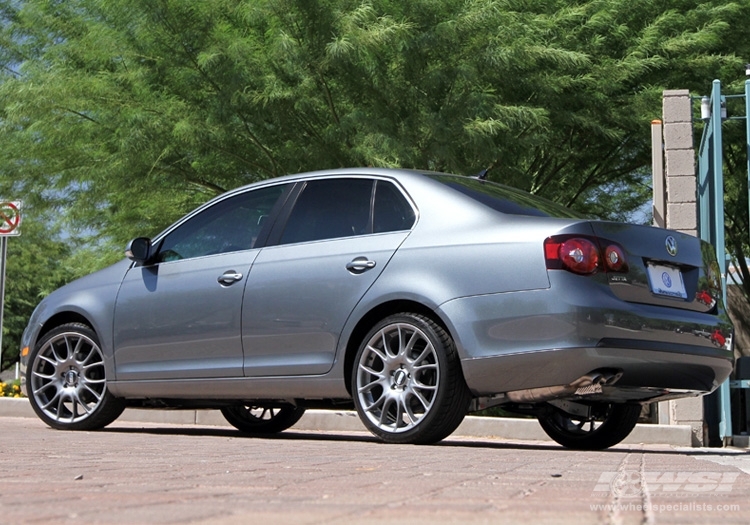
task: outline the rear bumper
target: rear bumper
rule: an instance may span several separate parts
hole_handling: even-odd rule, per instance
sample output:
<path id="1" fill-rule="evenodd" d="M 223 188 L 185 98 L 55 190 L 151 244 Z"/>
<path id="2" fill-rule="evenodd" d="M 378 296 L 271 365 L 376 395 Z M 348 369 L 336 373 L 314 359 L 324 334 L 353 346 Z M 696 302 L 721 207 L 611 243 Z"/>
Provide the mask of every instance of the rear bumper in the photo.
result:
<path id="1" fill-rule="evenodd" d="M 441 310 L 452 323 L 449 327 L 457 343 L 466 382 L 474 395 L 483 396 L 527 389 L 569 384 L 591 371 L 604 368 L 623 372 L 616 384 L 618 400 L 630 390 L 632 400 L 666 396 L 668 391 L 680 392 L 683 397 L 712 391 L 727 378 L 733 369 L 732 326 L 719 315 L 624 302 L 593 287 L 572 295 L 586 306 L 561 301 L 550 289 L 462 298 L 443 304 Z"/>
<path id="2" fill-rule="evenodd" d="M 475 395 L 489 395 L 527 389 L 571 384 L 579 378 L 595 370 L 605 369 L 622 372 L 622 376 L 613 387 L 605 387 L 603 393 L 618 401 L 635 400 L 667 396 L 680 397 L 706 393 L 715 389 L 730 375 L 734 361 L 730 358 L 706 354 L 703 348 L 685 347 L 681 353 L 665 351 L 627 349 L 603 346 L 592 348 L 571 348 L 462 360 L 463 370 L 470 388 Z"/>

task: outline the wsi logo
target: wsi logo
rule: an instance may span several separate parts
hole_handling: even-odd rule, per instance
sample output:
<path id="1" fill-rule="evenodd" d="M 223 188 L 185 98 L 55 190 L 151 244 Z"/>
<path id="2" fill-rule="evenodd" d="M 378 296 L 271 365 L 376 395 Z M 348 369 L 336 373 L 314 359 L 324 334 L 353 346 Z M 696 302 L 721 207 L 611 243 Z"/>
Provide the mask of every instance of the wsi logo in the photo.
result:
<path id="1" fill-rule="evenodd" d="M 620 498 L 640 498 L 646 489 L 651 494 L 657 493 L 677 495 L 704 493 L 726 493 L 731 492 L 739 473 L 723 472 L 641 472 L 633 470 L 602 472 L 593 492 L 609 492 Z"/>

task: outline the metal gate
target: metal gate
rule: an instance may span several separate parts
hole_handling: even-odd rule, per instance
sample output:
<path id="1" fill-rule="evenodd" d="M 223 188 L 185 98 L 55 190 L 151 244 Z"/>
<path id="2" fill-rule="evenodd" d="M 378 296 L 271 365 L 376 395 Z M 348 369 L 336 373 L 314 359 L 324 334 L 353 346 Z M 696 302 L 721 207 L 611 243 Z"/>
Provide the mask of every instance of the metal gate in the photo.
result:
<path id="1" fill-rule="evenodd" d="M 750 80 L 745 81 L 745 94 L 731 95 L 721 95 L 721 81 L 713 80 L 711 96 L 701 97 L 701 118 L 705 123 L 698 154 L 698 193 L 697 197 L 699 210 L 698 224 L 699 236 L 714 246 L 721 269 L 722 285 L 724 304 L 727 305 L 726 286 L 728 263 L 725 247 L 724 196 L 722 121 L 727 120 L 727 99 L 744 98 L 746 115 L 729 117 L 729 119 L 741 119 L 745 121 L 746 129 L 746 146 L 748 154 L 747 167 L 748 182 L 750 183 L 750 119 L 746 117 L 750 114 Z M 730 399 L 730 381 L 725 381 L 716 392 L 704 398 L 704 416 L 709 427 L 709 434 L 714 431 L 722 444 L 727 437 L 732 437 L 732 425 Z"/>

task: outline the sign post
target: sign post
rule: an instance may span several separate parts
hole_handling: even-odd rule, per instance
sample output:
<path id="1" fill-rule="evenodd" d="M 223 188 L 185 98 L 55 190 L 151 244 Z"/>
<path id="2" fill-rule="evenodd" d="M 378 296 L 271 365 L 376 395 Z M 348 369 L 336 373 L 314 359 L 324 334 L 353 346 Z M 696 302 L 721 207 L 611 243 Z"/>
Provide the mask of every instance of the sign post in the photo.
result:
<path id="1" fill-rule="evenodd" d="M 22 203 L 19 201 L 0 202 L 0 371 L 2 371 L 2 341 L 5 289 L 7 253 L 7 240 L 9 236 L 20 236 L 21 213 Z"/>

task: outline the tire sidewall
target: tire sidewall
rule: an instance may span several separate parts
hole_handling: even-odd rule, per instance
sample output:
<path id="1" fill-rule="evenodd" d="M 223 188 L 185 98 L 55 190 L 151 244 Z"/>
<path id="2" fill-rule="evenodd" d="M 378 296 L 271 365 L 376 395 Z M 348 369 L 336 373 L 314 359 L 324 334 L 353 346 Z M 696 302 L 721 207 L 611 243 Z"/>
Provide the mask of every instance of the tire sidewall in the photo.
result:
<path id="1" fill-rule="evenodd" d="M 233 426 L 244 433 L 252 435 L 265 435 L 279 433 L 289 428 L 298 422 L 305 412 L 304 408 L 291 405 L 287 405 L 280 407 L 274 407 L 279 409 L 279 413 L 270 420 L 265 420 L 246 418 L 243 411 L 255 405 L 239 406 L 227 407 L 221 410 L 223 417 Z"/>
<path id="2" fill-rule="evenodd" d="M 386 442 L 397 443 L 410 443 L 421 442 L 420 437 L 431 428 L 435 419 L 439 417 L 440 408 L 445 404 L 448 369 L 453 364 L 449 362 L 448 352 L 443 341 L 432 325 L 421 316 L 416 314 L 395 314 L 384 319 L 378 323 L 367 333 L 359 347 L 354 359 L 351 374 L 352 393 L 356 410 L 360 419 L 368 430 Z M 358 392 L 358 370 L 361 358 L 370 340 L 381 330 L 386 327 L 395 324 L 410 324 L 417 328 L 426 335 L 435 350 L 435 354 L 438 362 L 438 387 L 435 397 L 428 413 L 423 416 L 414 428 L 401 432 L 389 432 L 382 429 L 370 421 L 360 400 Z"/>
<path id="3" fill-rule="evenodd" d="M 638 413 L 640 412 L 640 405 L 622 404 L 611 404 L 608 409 L 608 413 L 599 427 L 590 432 L 577 434 L 561 429 L 553 418 L 547 418 L 539 417 L 539 423 L 546 434 L 559 444 L 567 448 L 581 450 L 599 450 L 608 448 L 619 443 L 627 437 L 636 425 Z M 566 414 L 559 412 L 564 416 Z"/>
<path id="4" fill-rule="evenodd" d="M 86 325 L 78 323 L 69 323 L 52 329 L 41 338 L 29 355 L 29 364 L 26 371 L 26 382 L 29 394 L 28 398 L 32 408 L 40 419 L 53 428 L 61 430 L 94 430 L 102 428 L 113 421 L 124 409 L 124 401 L 113 397 L 108 388 L 105 376 L 105 384 L 101 400 L 95 409 L 83 419 L 73 422 L 61 422 L 52 418 L 39 406 L 33 391 L 34 384 L 33 379 L 33 373 L 36 367 L 39 354 L 48 342 L 58 336 L 65 333 L 75 333 L 91 340 L 97 347 L 104 361 L 104 356 L 98 336 L 91 328 Z"/>

